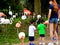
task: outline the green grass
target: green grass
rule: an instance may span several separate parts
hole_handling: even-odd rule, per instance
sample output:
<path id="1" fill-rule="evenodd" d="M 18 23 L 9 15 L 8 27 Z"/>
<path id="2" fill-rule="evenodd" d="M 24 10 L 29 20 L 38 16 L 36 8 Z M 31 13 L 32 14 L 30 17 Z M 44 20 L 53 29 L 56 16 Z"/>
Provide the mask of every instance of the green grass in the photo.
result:
<path id="1" fill-rule="evenodd" d="M 14 43 L 20 43 L 21 41 L 20 39 L 19 41 L 18 35 L 13 36 L 15 35 L 0 35 L 0 45 L 10 44 L 11 45 Z M 28 37 L 26 37 L 25 40 L 25 42 L 28 42 Z M 18 37 L 15 37 L 16 36 Z"/>

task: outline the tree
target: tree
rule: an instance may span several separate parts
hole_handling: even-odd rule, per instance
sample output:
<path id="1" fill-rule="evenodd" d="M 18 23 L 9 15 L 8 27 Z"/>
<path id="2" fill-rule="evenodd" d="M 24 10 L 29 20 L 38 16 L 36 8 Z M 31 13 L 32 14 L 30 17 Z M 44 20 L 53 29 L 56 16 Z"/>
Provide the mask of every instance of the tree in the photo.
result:
<path id="1" fill-rule="evenodd" d="M 33 12 L 34 10 L 34 0 L 27 0 L 27 2 L 26 6 L 27 4 L 26 8 L 27 8 L 31 11 Z"/>
<path id="2" fill-rule="evenodd" d="M 41 14 L 41 0 L 34 0 L 34 10 L 36 14 Z"/>

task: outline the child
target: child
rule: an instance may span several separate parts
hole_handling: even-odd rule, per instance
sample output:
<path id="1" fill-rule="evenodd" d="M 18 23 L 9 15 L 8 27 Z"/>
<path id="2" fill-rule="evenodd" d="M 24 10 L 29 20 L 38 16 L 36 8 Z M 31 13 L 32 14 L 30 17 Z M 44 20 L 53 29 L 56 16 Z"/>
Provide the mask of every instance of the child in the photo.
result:
<path id="1" fill-rule="evenodd" d="M 19 45 L 24 45 L 25 33 L 24 32 L 20 32 L 18 35 L 19 39 L 21 40 L 21 44 Z"/>
<path id="2" fill-rule="evenodd" d="M 29 32 L 29 41 L 30 41 L 29 45 L 35 45 L 34 42 L 34 32 L 36 29 L 34 25 L 34 21 L 32 21 L 34 20 L 30 21 Z"/>
<path id="3" fill-rule="evenodd" d="M 41 18 L 40 22 L 41 21 L 39 25 L 38 23 L 37 29 L 39 33 L 40 37 L 40 39 L 38 40 L 40 40 L 39 45 L 40 45 L 40 44 L 45 45 L 45 30 L 46 26 L 43 24 L 45 24 L 43 20 Z"/>

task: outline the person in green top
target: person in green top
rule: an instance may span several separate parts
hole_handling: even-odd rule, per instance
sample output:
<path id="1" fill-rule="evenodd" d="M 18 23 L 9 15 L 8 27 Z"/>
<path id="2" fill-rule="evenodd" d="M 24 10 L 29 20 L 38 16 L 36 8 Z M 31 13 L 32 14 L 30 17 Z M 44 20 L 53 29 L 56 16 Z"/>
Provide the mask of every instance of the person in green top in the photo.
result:
<path id="1" fill-rule="evenodd" d="M 45 40 L 44 42 L 45 38 L 45 32 L 46 34 L 45 29 L 46 27 L 43 20 L 41 18 L 40 23 L 39 25 L 38 23 L 37 29 L 39 33 L 40 37 L 40 39 L 38 40 L 40 40 L 39 44 L 45 45 Z"/>

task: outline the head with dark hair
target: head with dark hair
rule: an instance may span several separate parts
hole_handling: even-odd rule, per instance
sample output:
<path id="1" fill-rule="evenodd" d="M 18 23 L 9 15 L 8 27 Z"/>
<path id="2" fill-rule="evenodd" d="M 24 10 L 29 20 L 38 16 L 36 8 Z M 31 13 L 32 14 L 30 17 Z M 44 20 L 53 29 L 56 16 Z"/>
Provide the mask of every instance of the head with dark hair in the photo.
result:
<path id="1" fill-rule="evenodd" d="M 45 21 L 42 19 L 41 18 L 40 23 L 43 23 Z"/>
<path id="2" fill-rule="evenodd" d="M 49 1 L 53 1 L 55 0 L 51 0 Z"/>
<path id="3" fill-rule="evenodd" d="M 53 4 L 53 1 L 51 0 L 49 2 L 49 4 Z"/>
<path id="4" fill-rule="evenodd" d="M 30 24 L 33 24 L 34 22 L 34 20 L 32 20 L 31 19 Z"/>

